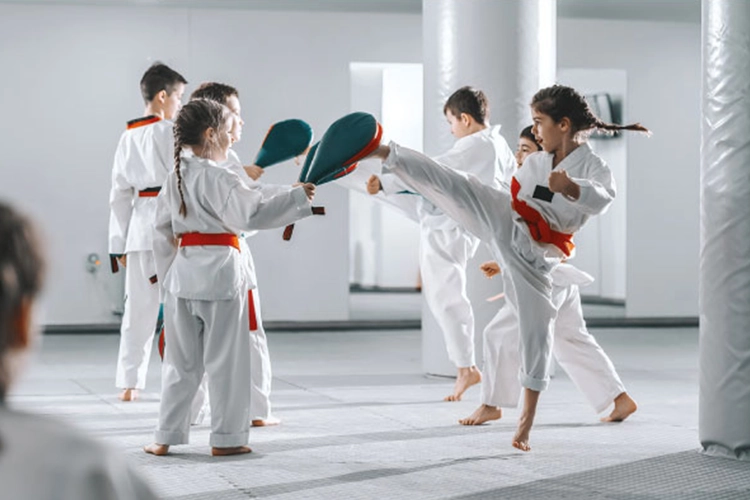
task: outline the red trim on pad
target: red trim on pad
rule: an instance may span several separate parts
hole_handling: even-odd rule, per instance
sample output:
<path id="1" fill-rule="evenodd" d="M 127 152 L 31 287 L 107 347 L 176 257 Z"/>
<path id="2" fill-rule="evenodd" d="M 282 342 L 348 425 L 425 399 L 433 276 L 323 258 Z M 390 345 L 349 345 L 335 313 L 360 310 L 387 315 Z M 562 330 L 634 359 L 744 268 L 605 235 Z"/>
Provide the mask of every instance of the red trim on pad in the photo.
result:
<path id="1" fill-rule="evenodd" d="M 531 207 L 525 202 L 517 198 L 521 185 L 514 176 L 511 185 L 512 203 L 512 207 L 524 220 L 528 225 L 531 235 L 534 240 L 554 245 L 560 249 L 568 258 L 571 254 L 575 246 L 572 240 L 573 235 L 560 232 L 553 230 L 540 213 Z"/>
<path id="2" fill-rule="evenodd" d="M 364 158 L 376 150 L 379 145 L 382 138 L 383 131 L 382 126 L 378 123 L 376 123 L 377 127 L 375 135 L 371 141 L 358 153 L 347 161 L 343 162 L 343 164 L 348 166 L 353 164 Z M 336 178 L 340 177 L 337 174 Z M 346 174 L 350 172 L 345 171 Z"/>
<path id="3" fill-rule="evenodd" d="M 186 233 L 181 236 L 180 241 L 180 247 L 191 246 L 230 246 L 235 248 L 240 252 L 239 240 L 236 234 L 230 233 L 194 233 Z"/>
<path id="4" fill-rule="evenodd" d="M 349 174 L 357 168 L 358 164 L 358 162 L 351 165 L 344 170 L 338 173 L 334 176 L 334 179 L 337 179 Z"/>

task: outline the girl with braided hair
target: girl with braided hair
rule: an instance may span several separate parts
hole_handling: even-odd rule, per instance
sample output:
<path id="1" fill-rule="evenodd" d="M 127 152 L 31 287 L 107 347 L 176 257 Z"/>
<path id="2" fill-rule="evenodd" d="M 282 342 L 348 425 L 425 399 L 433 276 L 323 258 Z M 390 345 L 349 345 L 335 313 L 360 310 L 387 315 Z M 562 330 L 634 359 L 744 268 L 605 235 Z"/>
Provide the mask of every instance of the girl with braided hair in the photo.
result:
<path id="1" fill-rule="evenodd" d="M 374 155 L 384 160 L 385 169 L 396 174 L 412 188 L 461 224 L 468 231 L 489 244 L 513 286 L 505 294 L 518 313 L 521 365 L 519 378 L 524 389 L 524 406 L 512 445 L 524 451 L 530 451 L 529 439 L 540 392 L 548 387 L 553 337 L 553 324 L 558 310 L 552 298 L 551 272 L 562 260 L 572 258 L 574 250 L 573 236 L 590 217 L 604 212 L 615 197 L 614 179 L 605 162 L 592 151 L 586 140 L 592 130 L 632 130 L 649 133 L 641 124 L 623 126 L 605 123 L 595 116 L 582 96 L 570 87 L 556 85 L 537 91 L 531 102 L 533 133 L 544 150 L 529 155 L 512 179 L 510 193 L 487 186 L 474 177 L 450 170 L 418 153 L 393 143 L 388 146 L 381 145 Z"/>
<path id="2" fill-rule="evenodd" d="M 162 391 L 155 443 L 143 448 L 148 454 L 165 455 L 171 445 L 188 443 L 191 405 L 205 371 L 208 375 L 211 398 L 211 454 L 228 455 L 251 452 L 248 446 L 250 393 L 246 388 L 250 376 L 250 340 L 246 331 L 256 318 L 249 299 L 250 276 L 241 254 L 238 238 L 242 232 L 285 226 L 312 214 L 313 184 L 303 184 L 271 197 L 265 197 L 257 190 L 249 188 L 236 172 L 226 167 L 226 163 L 235 116 L 228 108 L 214 101 L 197 99 L 185 104 L 175 121 L 175 168 L 167 178 L 158 197 L 154 235 L 154 253 L 157 273 L 163 297 L 166 345 L 162 369 Z"/>

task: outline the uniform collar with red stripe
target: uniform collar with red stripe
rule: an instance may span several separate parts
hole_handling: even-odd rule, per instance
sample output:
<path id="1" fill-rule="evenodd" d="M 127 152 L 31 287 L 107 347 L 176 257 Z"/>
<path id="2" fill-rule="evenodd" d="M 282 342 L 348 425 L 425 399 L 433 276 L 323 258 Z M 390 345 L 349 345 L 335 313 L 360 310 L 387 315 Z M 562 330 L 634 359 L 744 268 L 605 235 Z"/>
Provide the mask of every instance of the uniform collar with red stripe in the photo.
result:
<path id="1" fill-rule="evenodd" d="M 143 126 L 152 124 L 161 120 L 159 116 L 152 115 L 147 116 L 131 120 L 127 122 L 127 128 L 128 130 L 136 128 Z"/>

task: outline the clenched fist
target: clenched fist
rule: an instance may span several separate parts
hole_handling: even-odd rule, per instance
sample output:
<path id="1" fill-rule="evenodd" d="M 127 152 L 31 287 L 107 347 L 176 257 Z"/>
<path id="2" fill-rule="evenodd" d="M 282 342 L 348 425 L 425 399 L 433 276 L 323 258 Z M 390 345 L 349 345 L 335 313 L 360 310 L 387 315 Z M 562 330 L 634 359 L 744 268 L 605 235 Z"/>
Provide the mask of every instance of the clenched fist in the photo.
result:
<path id="1" fill-rule="evenodd" d="M 250 178 L 254 180 L 258 180 L 264 172 L 264 169 L 255 165 L 247 166 L 243 167 L 245 171 Z"/>
<path id="2" fill-rule="evenodd" d="M 580 196 L 580 186 L 572 181 L 565 170 L 554 170 L 550 173 L 549 180 L 549 189 L 554 193 L 560 193 L 569 198 L 570 199 L 577 200 Z"/>
<path id="3" fill-rule="evenodd" d="M 481 264 L 480 268 L 483 272 L 487 278 L 491 278 L 496 275 L 502 273 L 498 263 L 493 261 L 489 261 Z"/>
<path id="4" fill-rule="evenodd" d="M 372 175 L 368 180 L 366 184 L 367 188 L 367 192 L 371 195 L 375 195 L 382 190 L 382 184 L 379 179 L 377 175 Z"/>

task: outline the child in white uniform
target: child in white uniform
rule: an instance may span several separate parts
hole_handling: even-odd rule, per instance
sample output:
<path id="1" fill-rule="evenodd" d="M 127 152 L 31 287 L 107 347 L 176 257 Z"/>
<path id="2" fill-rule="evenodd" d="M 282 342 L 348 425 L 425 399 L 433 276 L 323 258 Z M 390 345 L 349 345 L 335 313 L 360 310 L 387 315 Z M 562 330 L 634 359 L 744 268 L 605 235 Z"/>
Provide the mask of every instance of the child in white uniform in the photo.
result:
<path id="1" fill-rule="evenodd" d="M 33 319 L 34 306 L 42 284 L 44 265 L 38 238 L 29 221 L 7 205 L 0 203 L 0 315 L 0 479 L 1 497 L 11 499 L 109 500 L 157 499 L 150 487 L 126 464 L 122 458 L 101 444 L 85 436 L 79 431 L 48 418 L 14 410 L 6 401 L 6 396 L 28 353 L 38 341 L 38 329 Z"/>
<path id="2" fill-rule="evenodd" d="M 158 277 L 163 289 L 166 346 L 162 372 L 162 394 L 155 443 L 144 448 L 147 453 L 165 455 L 170 445 L 188 443 L 191 405 L 205 370 L 211 394 L 211 446 L 213 455 L 226 455 L 251 452 L 248 446 L 250 391 L 246 388 L 250 377 L 250 340 L 247 327 L 254 320 L 249 299 L 250 275 L 241 252 L 239 234 L 246 231 L 284 226 L 312 214 L 311 201 L 315 186 L 305 184 L 271 198 L 265 198 L 256 190 L 250 189 L 237 173 L 223 166 L 232 140 L 230 131 L 236 117 L 228 108 L 213 101 L 198 99 L 186 104 L 175 121 L 175 169 L 168 177 L 159 196 L 154 237 L 154 251 Z"/>
<path id="3" fill-rule="evenodd" d="M 263 327 L 254 261 L 245 237 L 251 237 L 258 232 L 252 231 L 240 238 L 241 252 L 248 270 L 250 293 L 253 301 L 255 321 L 249 327 L 251 359 L 250 398 L 250 411 L 251 425 L 256 426 L 278 425 L 281 421 L 272 415 L 270 397 L 272 378 L 271 364 L 266 335 Z M 231 86 L 215 82 L 207 82 L 199 86 L 191 95 L 190 100 L 200 98 L 213 100 L 228 107 L 235 115 L 234 125 L 231 130 L 232 145 L 241 139 L 244 122 L 241 117 L 241 109 L 238 90 Z M 226 167 L 236 172 L 249 187 L 258 191 L 265 199 L 292 190 L 291 186 L 285 186 L 259 183 L 258 179 L 265 170 L 254 165 L 244 166 L 234 150 L 230 149 Z M 207 380 L 204 378 L 194 400 L 191 413 L 191 423 L 200 424 L 208 413 L 208 397 Z"/>
<path id="4" fill-rule="evenodd" d="M 121 389 L 120 399 L 127 402 L 137 398 L 137 391 L 145 387 L 147 370 L 153 346 L 153 339 L 159 308 L 159 297 L 152 251 L 152 235 L 157 194 L 171 168 L 173 153 L 173 138 L 172 121 L 180 107 L 186 81 L 179 73 L 157 62 L 147 70 L 141 80 L 141 90 L 146 106 L 144 117 L 128 122 L 127 130 L 122 134 L 115 154 L 110 199 L 109 250 L 113 271 L 117 271 L 119 263 L 126 267 L 125 292 L 125 303 L 116 376 L 116 386 Z"/>
<path id="5" fill-rule="evenodd" d="M 581 306 L 579 287 L 589 285 L 594 280 L 589 275 L 568 264 L 560 264 L 552 270 L 552 299 L 558 311 L 554 324 L 553 354 L 598 414 L 614 403 L 614 410 L 601 421 L 611 422 L 624 420 L 637 409 L 637 405 L 628 394 L 609 358 L 586 328 Z M 516 407 L 522 390 L 517 376 L 520 366 L 518 347 L 518 323 L 517 314 L 511 303 L 507 301 L 485 329 L 484 346 L 484 375 L 482 383 L 481 404 L 469 417 L 459 420 L 462 425 L 479 425 L 502 417 L 501 407 Z M 516 153 L 517 167 L 521 167 L 525 158 L 532 153 L 541 150 L 541 146 L 536 142 L 529 125 L 521 133 Z M 489 279 L 499 273 L 500 269 L 496 262 L 489 262 L 480 266 Z M 513 286 L 504 275 L 505 288 Z"/>
<path id="6" fill-rule="evenodd" d="M 469 387 L 481 381 L 481 372 L 477 369 L 474 348 L 474 316 L 466 290 L 466 265 L 476 252 L 479 243 L 476 238 L 466 232 L 453 220 L 427 200 L 419 196 L 417 206 L 421 232 L 419 258 L 424 298 L 444 335 L 449 358 L 459 371 L 453 393 L 445 398 L 446 401 L 458 401 Z M 486 185 L 497 187 L 508 183 L 515 167 L 512 151 L 500 133 L 500 126 L 488 125 L 489 107 L 485 94 L 480 90 L 464 86 L 452 94 L 446 102 L 444 112 L 456 141 L 450 150 L 433 160 L 455 170 L 473 174 Z M 368 182 L 368 193 L 375 194 L 381 190 L 387 195 L 395 195 L 409 188 L 394 175 L 386 173 L 380 179 L 374 175 Z"/>
<path id="7" fill-rule="evenodd" d="M 512 445 L 524 451 L 530 450 L 529 439 L 540 392 L 548 387 L 552 345 L 552 325 L 558 309 L 553 301 L 551 271 L 562 260 L 573 255 L 572 235 L 592 216 L 603 212 L 614 199 L 615 191 L 613 176 L 603 160 L 596 156 L 585 141 L 587 131 L 594 129 L 648 131 L 640 125 L 621 126 L 604 123 L 592 113 L 584 98 L 572 88 L 556 85 L 536 92 L 531 104 L 534 132 L 544 151 L 530 155 L 512 180 L 510 193 L 487 186 L 474 177 L 447 168 L 418 153 L 396 145 L 382 146 L 373 155 L 384 159 L 384 166 L 481 240 L 490 244 L 497 259 L 509 275 L 512 286 L 505 295 L 518 312 L 520 335 L 521 383 L 525 388 L 524 407 Z"/>

